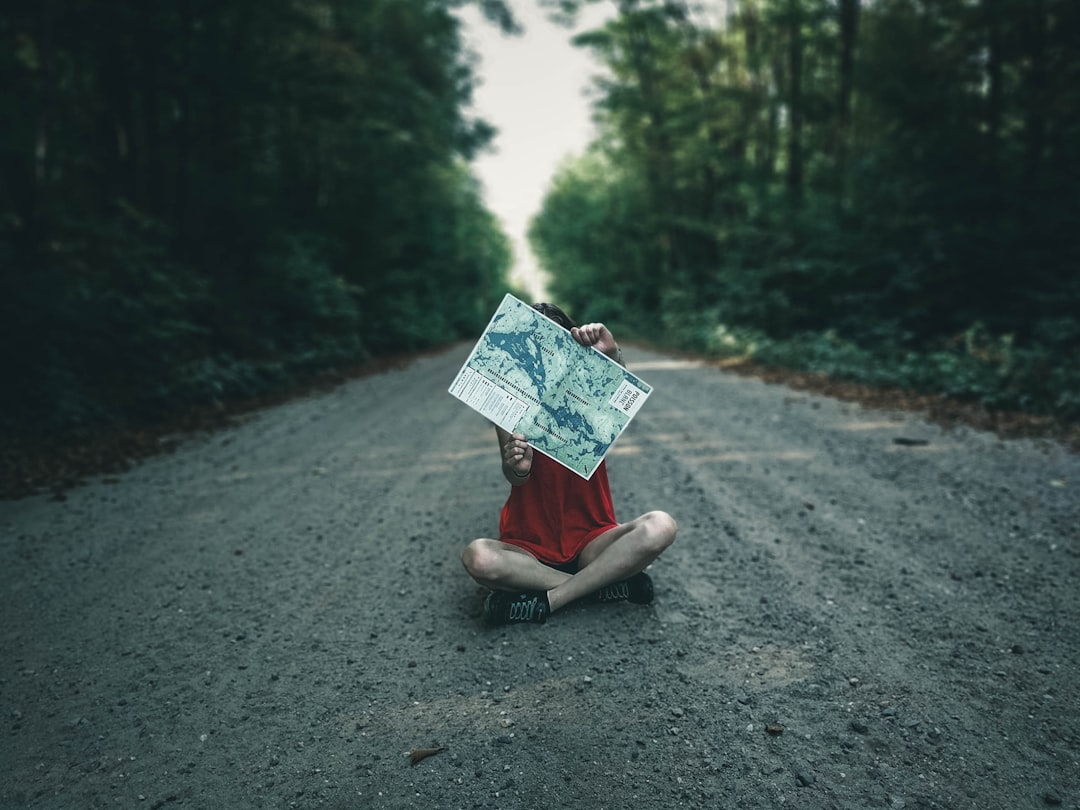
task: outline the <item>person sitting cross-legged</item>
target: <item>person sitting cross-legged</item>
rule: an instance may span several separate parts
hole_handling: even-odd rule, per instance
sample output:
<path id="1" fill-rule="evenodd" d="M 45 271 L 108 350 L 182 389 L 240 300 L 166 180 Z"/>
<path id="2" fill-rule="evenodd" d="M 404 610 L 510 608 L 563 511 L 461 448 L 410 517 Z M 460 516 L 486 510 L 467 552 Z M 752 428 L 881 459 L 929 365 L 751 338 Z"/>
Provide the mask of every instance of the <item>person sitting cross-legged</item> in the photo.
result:
<path id="1" fill-rule="evenodd" d="M 512 489 L 501 513 L 498 539 L 478 538 L 467 545 L 461 559 L 471 578 L 492 590 L 484 602 L 484 620 L 491 625 L 510 623 L 544 623 L 551 613 L 582 598 L 647 604 L 653 600 L 653 584 L 645 569 L 676 540 L 677 522 L 664 511 L 650 511 L 624 524 L 616 521 L 605 461 L 601 463 L 588 481 L 530 447 L 527 436 L 496 427 L 504 474 Z M 621 364 L 621 352 L 611 332 L 600 322 L 577 327 L 559 307 L 537 303 L 534 307 L 570 331 L 577 343 L 593 347 Z"/>

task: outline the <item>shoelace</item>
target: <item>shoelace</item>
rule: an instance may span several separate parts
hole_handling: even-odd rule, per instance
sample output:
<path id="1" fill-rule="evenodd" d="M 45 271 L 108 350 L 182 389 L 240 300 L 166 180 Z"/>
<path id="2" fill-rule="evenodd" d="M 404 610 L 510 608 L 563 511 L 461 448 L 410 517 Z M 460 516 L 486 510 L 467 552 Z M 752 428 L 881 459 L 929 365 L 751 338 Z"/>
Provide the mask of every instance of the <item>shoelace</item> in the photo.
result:
<path id="1" fill-rule="evenodd" d="M 511 601 L 508 605 L 508 617 L 509 621 L 532 621 L 535 612 L 538 604 L 538 597 L 533 597 L 527 600 Z"/>
<path id="2" fill-rule="evenodd" d="M 600 589 L 600 597 L 601 601 L 629 600 L 629 584 L 625 581 L 616 582 Z"/>

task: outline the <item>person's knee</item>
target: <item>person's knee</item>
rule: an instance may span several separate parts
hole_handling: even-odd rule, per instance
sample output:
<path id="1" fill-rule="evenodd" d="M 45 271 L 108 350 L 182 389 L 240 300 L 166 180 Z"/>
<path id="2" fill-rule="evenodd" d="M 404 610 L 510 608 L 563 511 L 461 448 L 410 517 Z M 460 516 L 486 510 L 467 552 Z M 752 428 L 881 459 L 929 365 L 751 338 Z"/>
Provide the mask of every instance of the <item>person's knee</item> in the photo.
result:
<path id="1" fill-rule="evenodd" d="M 498 553 L 492 546 L 491 541 L 484 539 L 477 539 L 470 543 L 464 550 L 462 554 L 462 562 L 467 572 L 475 579 L 482 582 L 491 580 L 495 578 L 498 558 Z"/>
<path id="2" fill-rule="evenodd" d="M 653 552 L 658 554 L 666 549 L 674 542 L 678 528 L 677 523 L 671 515 L 665 512 L 657 510 L 649 512 L 642 516 L 642 522 L 646 530 L 645 534 L 648 543 Z"/>

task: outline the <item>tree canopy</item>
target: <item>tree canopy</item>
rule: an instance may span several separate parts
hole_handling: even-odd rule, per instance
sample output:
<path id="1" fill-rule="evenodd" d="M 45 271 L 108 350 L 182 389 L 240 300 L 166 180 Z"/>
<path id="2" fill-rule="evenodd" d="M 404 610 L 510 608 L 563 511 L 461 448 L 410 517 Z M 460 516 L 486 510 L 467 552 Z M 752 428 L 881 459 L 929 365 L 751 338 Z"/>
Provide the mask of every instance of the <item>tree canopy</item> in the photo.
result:
<path id="1" fill-rule="evenodd" d="M 829 341 L 899 358 L 956 347 L 998 358 L 997 370 L 1025 391 L 1051 384 L 1053 405 L 1080 413 L 1080 240 L 1070 224 L 1080 216 L 1080 5 L 1063 0 L 731 0 L 720 19 L 683 0 L 615 0 L 616 13 L 606 25 L 576 38 L 605 68 L 597 83 L 599 136 L 591 152 L 563 168 L 531 229 L 531 239 L 562 296 L 572 303 L 595 301 L 630 325 L 653 325 L 689 345 L 709 346 L 740 332 L 767 341 Z M 580 0 L 559 0 L 559 11 L 574 14 Z"/>
<path id="2" fill-rule="evenodd" d="M 493 127 L 466 114 L 474 83 L 472 58 L 464 46 L 453 0 L 190 0 L 161 4 L 130 0 L 11 0 L 0 13 L 0 111 L 0 343 L 6 374 L 2 429 L 68 427 L 260 391 L 307 371 L 456 338 L 480 329 L 504 289 L 510 244 L 486 206 L 467 161 L 492 140 Z M 480 0 L 484 14 L 508 31 L 517 25 L 502 0 Z"/>
<path id="3" fill-rule="evenodd" d="M 6 383 L 0 396 L 0 433 L 71 428 L 263 392 L 307 373 L 476 334 L 505 290 L 511 247 L 485 201 L 468 161 L 491 143 L 495 130 L 468 113 L 476 75 L 454 10 L 466 0 L 179 0 L 175 3 L 10 0 L 0 19 L 0 348 Z M 1072 224 L 1080 215 L 1080 8 L 1070 0 L 735 0 L 698 6 L 685 0 L 614 0 L 610 22 L 576 38 L 604 67 L 596 87 L 599 136 L 587 153 L 563 165 L 530 232 L 534 248 L 553 277 L 553 295 L 574 309 L 682 345 L 844 368 L 893 369 L 881 379 L 982 396 L 995 403 L 1080 414 L 1080 241 Z M 505 0 L 473 0 L 494 26 L 518 30 Z M 565 17 L 590 0 L 538 0 Z"/>

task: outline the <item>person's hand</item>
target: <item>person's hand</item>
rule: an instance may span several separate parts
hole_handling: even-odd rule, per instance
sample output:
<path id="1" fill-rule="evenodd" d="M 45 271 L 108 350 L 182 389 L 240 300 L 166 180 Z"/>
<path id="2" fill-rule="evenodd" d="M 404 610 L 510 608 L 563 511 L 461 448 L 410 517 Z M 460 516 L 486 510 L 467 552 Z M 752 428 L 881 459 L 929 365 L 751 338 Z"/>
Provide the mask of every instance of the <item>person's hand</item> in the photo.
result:
<path id="1" fill-rule="evenodd" d="M 528 443 L 524 434 L 514 433 L 509 436 L 502 449 L 503 462 L 506 468 L 519 477 L 526 477 L 531 470 L 534 450 Z"/>
<path id="2" fill-rule="evenodd" d="M 590 323 L 579 327 L 575 327 L 570 330 L 571 334 L 578 343 L 584 346 L 592 346 L 602 353 L 614 359 L 617 353 L 618 347 L 614 337 L 605 325 L 601 323 Z"/>

